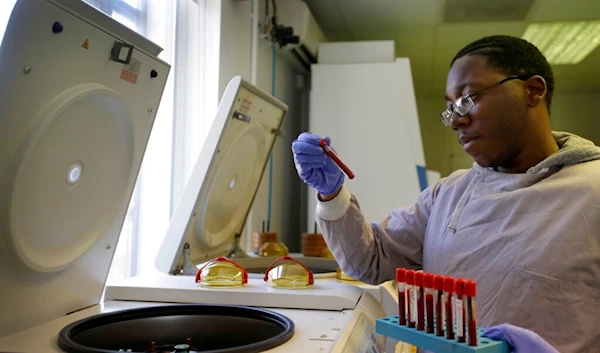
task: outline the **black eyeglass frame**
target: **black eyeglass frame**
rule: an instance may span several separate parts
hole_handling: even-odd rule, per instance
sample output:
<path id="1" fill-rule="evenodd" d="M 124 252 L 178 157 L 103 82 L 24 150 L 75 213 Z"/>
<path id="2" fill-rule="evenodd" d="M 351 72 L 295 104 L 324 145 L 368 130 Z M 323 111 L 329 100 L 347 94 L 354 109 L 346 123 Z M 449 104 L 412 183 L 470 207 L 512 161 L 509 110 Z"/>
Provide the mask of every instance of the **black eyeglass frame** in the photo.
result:
<path id="1" fill-rule="evenodd" d="M 525 80 L 529 78 L 524 76 L 514 75 L 502 79 L 502 80 L 491 85 L 483 88 L 473 93 L 467 94 L 460 97 L 446 109 L 439 114 L 439 120 L 443 123 L 445 127 L 450 127 L 452 114 L 455 112 L 461 116 L 465 115 L 472 109 L 475 104 L 474 99 L 484 91 L 501 84 L 514 79 Z M 467 108 L 463 111 L 458 111 L 457 108 L 465 101 L 469 103 Z"/>

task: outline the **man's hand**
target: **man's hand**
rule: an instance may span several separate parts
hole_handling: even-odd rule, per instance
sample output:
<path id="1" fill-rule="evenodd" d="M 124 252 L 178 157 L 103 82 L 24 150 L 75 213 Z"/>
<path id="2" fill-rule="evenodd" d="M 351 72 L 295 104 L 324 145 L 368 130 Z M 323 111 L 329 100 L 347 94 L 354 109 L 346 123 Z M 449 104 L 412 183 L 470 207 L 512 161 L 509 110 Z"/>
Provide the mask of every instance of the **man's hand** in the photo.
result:
<path id="1" fill-rule="evenodd" d="M 513 349 L 513 353 L 560 353 L 537 334 L 530 330 L 512 325 L 508 324 L 503 324 L 484 329 L 483 336 L 490 338 L 507 342 Z"/>
<path id="2" fill-rule="evenodd" d="M 308 185 L 316 189 L 321 196 L 323 201 L 334 198 L 340 190 L 345 178 L 344 174 L 331 158 L 326 155 L 323 149 L 320 145 L 321 139 L 319 136 L 306 132 L 299 135 L 297 139 L 292 143 L 292 148 L 296 170 L 300 178 Z M 328 144 L 330 143 L 329 137 L 324 137 Z"/>

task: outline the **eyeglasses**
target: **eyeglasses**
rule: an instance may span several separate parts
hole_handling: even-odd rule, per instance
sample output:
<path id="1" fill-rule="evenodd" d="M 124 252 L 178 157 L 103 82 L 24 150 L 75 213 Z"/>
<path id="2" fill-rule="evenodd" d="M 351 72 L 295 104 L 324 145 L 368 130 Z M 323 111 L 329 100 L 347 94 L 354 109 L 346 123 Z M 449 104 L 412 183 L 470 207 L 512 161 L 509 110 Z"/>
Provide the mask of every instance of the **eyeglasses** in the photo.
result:
<path id="1" fill-rule="evenodd" d="M 445 110 L 439 115 L 439 119 L 446 127 L 450 127 L 451 123 L 451 115 L 455 112 L 461 116 L 465 115 L 471 110 L 474 105 L 474 99 L 484 91 L 488 89 L 496 86 L 508 81 L 516 79 L 525 80 L 526 78 L 521 76 L 513 75 L 502 80 L 496 83 L 479 90 L 473 93 L 464 95 L 459 98 Z"/>

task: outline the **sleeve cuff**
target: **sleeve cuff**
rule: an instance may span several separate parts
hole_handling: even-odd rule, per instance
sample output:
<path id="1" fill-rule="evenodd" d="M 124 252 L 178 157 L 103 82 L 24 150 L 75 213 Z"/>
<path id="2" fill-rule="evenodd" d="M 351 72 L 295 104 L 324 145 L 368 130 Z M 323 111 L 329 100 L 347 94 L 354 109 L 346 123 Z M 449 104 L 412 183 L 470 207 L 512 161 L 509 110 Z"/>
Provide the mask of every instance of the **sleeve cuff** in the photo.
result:
<path id="1" fill-rule="evenodd" d="M 316 210 L 315 212 L 318 217 L 322 219 L 331 221 L 336 220 L 342 217 L 350 206 L 351 194 L 345 187 L 343 184 L 339 193 L 334 199 L 327 201 L 321 201 L 318 197 L 318 193 L 314 195 L 317 202 Z"/>

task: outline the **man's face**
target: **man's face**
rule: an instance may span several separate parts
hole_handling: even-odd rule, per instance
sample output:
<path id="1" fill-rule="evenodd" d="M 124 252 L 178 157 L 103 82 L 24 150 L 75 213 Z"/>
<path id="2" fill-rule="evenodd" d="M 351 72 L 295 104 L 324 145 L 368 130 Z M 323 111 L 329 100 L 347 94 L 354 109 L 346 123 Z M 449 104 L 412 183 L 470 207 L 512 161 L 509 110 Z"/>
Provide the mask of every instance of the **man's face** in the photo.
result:
<path id="1" fill-rule="evenodd" d="M 456 111 L 452 114 L 451 127 L 456 131 L 459 142 L 467 153 L 482 167 L 493 167 L 510 168 L 526 143 L 528 134 L 532 125 L 526 101 L 526 94 L 521 80 L 511 80 L 501 84 L 491 87 L 473 98 L 474 105 L 466 115 L 460 116 Z M 455 61 L 448 75 L 446 90 L 446 104 L 450 105 L 461 96 L 474 93 L 482 89 L 495 84 L 509 76 L 488 65 L 486 57 L 478 55 L 467 55 Z"/>

